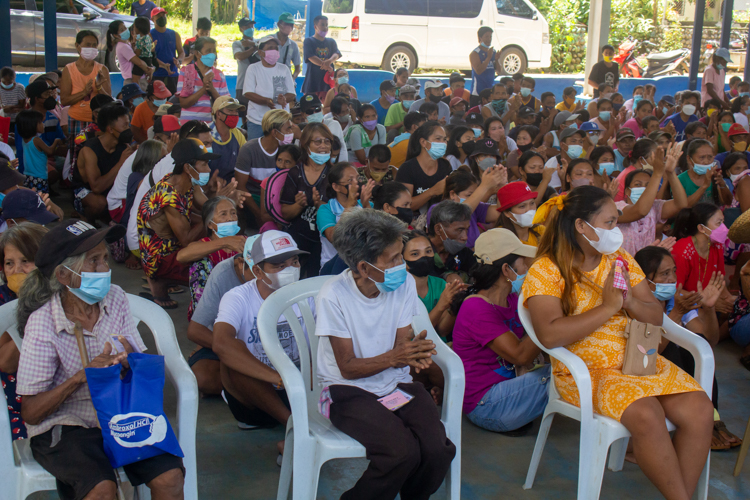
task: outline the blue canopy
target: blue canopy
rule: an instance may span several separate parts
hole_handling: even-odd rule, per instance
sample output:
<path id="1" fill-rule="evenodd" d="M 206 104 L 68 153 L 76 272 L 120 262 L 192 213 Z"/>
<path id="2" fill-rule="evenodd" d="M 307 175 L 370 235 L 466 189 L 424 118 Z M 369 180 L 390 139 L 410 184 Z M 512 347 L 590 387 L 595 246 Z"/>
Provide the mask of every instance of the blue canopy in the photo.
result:
<path id="1" fill-rule="evenodd" d="M 255 12 L 256 30 L 266 30 L 275 28 L 279 17 L 284 12 L 289 12 L 296 18 L 303 18 L 305 14 L 305 8 L 307 4 L 307 0 L 256 0 Z M 252 0 L 248 0 L 248 11 L 252 14 Z"/>

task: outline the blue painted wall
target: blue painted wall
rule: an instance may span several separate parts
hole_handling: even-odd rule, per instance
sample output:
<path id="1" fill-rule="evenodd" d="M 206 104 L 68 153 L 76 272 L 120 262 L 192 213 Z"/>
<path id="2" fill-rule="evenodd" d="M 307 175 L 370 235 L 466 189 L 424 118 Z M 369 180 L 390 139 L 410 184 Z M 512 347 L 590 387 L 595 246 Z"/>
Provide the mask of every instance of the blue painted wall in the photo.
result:
<path id="1" fill-rule="evenodd" d="M 629 78 L 620 80 L 619 90 L 627 99 L 631 97 L 635 86 L 651 83 L 657 86 L 656 96 L 658 99 L 665 95 L 673 95 L 677 92 L 688 88 L 688 76 L 666 76 L 653 79 L 641 79 Z M 359 99 L 363 102 L 369 102 L 379 97 L 379 86 L 382 81 L 392 78 L 392 73 L 380 70 L 349 69 L 350 82 L 358 91 Z M 532 75 L 536 82 L 534 95 L 539 96 L 543 93 L 549 91 L 555 93 L 558 102 L 561 98 L 563 89 L 568 86 L 575 86 L 579 92 L 583 89 L 579 86 L 574 85 L 576 81 L 582 81 L 584 75 Z M 116 95 L 121 89 L 123 80 L 120 73 L 110 73 L 113 93 Z M 236 75 L 226 75 L 228 86 L 232 96 L 236 85 Z M 33 73 L 17 73 L 17 81 L 26 86 L 30 77 Z M 304 77 L 297 77 L 297 89 L 301 89 Z M 416 76 L 422 83 L 430 78 Z M 471 80 L 467 79 L 466 88 L 470 90 L 471 86 Z M 449 78 L 439 78 L 443 83 L 448 84 Z M 697 87 L 700 88 L 700 76 Z"/>

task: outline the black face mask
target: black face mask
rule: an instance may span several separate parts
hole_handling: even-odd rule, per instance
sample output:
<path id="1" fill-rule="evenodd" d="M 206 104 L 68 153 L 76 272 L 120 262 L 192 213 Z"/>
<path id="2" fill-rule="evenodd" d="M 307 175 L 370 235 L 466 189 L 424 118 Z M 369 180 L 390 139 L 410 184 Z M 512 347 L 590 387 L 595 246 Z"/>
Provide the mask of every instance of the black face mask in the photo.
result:
<path id="1" fill-rule="evenodd" d="M 429 95 L 429 100 L 434 103 L 439 103 L 442 99 L 443 96 L 437 95 Z"/>
<path id="2" fill-rule="evenodd" d="M 434 257 L 430 256 L 424 256 L 416 260 L 412 261 L 405 260 L 409 272 L 413 275 L 417 277 L 426 277 L 431 274 L 434 270 L 435 266 L 434 261 Z"/>
<path id="3" fill-rule="evenodd" d="M 158 18 L 153 22 L 155 22 L 156 26 L 161 27 L 162 27 L 166 26 L 167 20 L 165 16 L 163 16 Z"/>
<path id="4" fill-rule="evenodd" d="M 43 105 L 45 109 L 45 110 L 50 111 L 54 109 L 55 109 L 57 103 L 54 97 L 49 97 L 44 100 L 44 101 Z"/>
<path id="5" fill-rule="evenodd" d="M 476 146 L 476 142 L 472 140 L 473 141 L 468 141 L 462 144 L 462 149 L 467 155 L 471 155 L 474 151 Z"/>
<path id="6" fill-rule="evenodd" d="M 395 207 L 397 211 L 396 217 L 408 225 L 412 223 L 414 216 L 413 210 L 411 208 L 401 207 Z"/>
<path id="7" fill-rule="evenodd" d="M 536 187 L 541 183 L 543 177 L 543 173 L 526 173 L 526 181 L 529 186 Z"/>
<path id="8" fill-rule="evenodd" d="M 133 134 L 132 130 L 128 129 L 119 134 L 118 141 L 119 144 L 130 144 L 133 140 Z"/>
<path id="9" fill-rule="evenodd" d="M 526 145 L 517 145 L 517 148 L 523 153 L 524 153 L 532 149 L 533 145 L 533 143 L 530 143 Z"/>

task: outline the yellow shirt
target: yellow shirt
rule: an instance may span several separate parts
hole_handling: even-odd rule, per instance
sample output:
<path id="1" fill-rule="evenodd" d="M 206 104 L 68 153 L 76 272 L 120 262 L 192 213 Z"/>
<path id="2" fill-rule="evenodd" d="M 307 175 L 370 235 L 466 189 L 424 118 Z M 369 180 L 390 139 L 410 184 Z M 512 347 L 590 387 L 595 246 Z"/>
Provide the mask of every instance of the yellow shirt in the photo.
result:
<path id="1" fill-rule="evenodd" d="M 567 106 L 564 101 L 560 102 L 554 108 L 560 111 L 568 111 L 572 113 L 574 113 L 576 106 L 575 99 L 571 106 Z"/>
<path id="2" fill-rule="evenodd" d="M 532 228 L 539 235 L 538 239 L 530 229 L 529 236 L 527 241 L 520 240 L 523 243 L 532 246 L 537 247 L 539 246 L 539 242 L 545 231 L 546 227 L 542 225 L 538 225 Z"/>
<path id="3" fill-rule="evenodd" d="M 391 165 L 397 168 L 399 168 L 406 160 L 407 151 L 409 140 L 402 140 L 396 145 L 389 148 L 391 152 Z"/>

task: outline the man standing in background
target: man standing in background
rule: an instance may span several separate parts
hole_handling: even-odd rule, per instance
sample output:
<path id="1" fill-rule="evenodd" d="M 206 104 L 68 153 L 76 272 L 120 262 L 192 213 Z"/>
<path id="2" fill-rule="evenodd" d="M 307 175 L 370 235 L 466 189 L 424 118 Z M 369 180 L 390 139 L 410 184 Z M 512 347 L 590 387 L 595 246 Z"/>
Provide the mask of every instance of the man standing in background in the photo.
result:
<path id="1" fill-rule="evenodd" d="M 243 16 L 238 22 L 239 30 L 242 35 L 241 39 L 233 42 L 232 49 L 234 57 L 237 62 L 236 98 L 241 104 L 247 108 L 249 100 L 244 95 L 243 89 L 246 72 L 249 66 L 260 61 L 258 54 L 258 49 L 254 39 L 254 29 L 255 21 Z M 239 115 L 246 125 L 246 109 L 242 109 Z"/>
<path id="2" fill-rule="evenodd" d="M 183 46 L 185 57 L 183 65 L 189 64 L 195 61 L 194 47 L 196 39 L 202 37 L 210 37 L 212 23 L 210 19 L 203 17 L 204 18 L 199 18 L 196 24 L 196 35 L 191 38 L 186 39 Z"/>
<path id="3" fill-rule="evenodd" d="M 333 71 L 335 61 L 341 57 L 336 41 L 326 37 L 328 33 L 328 18 L 324 16 L 315 16 L 314 21 L 315 36 L 305 38 L 303 50 L 307 67 L 302 90 L 302 94 L 316 94 L 322 102 L 325 98 L 326 94 L 330 87 L 325 81 L 326 72 Z"/>
<path id="4" fill-rule="evenodd" d="M 302 67 L 299 47 L 296 42 L 291 39 L 290 36 L 294 28 L 294 18 L 292 14 L 288 12 L 283 12 L 279 18 L 278 23 L 278 30 L 276 37 L 279 41 L 280 63 L 285 64 L 292 72 L 292 62 L 294 65 L 294 69 L 292 73 L 292 77 L 296 85 L 296 79 L 300 74 Z"/>
<path id="5" fill-rule="evenodd" d="M 158 67 L 153 75 L 153 79 L 163 81 L 169 90 L 173 95 L 176 93 L 179 74 L 178 69 L 182 64 L 184 57 L 184 53 L 183 48 L 179 34 L 170 29 L 166 28 L 167 20 L 167 14 L 164 8 L 158 7 L 151 11 L 151 18 L 156 27 L 151 30 L 151 36 L 155 43 L 156 41 L 155 52 L 158 62 Z"/>

